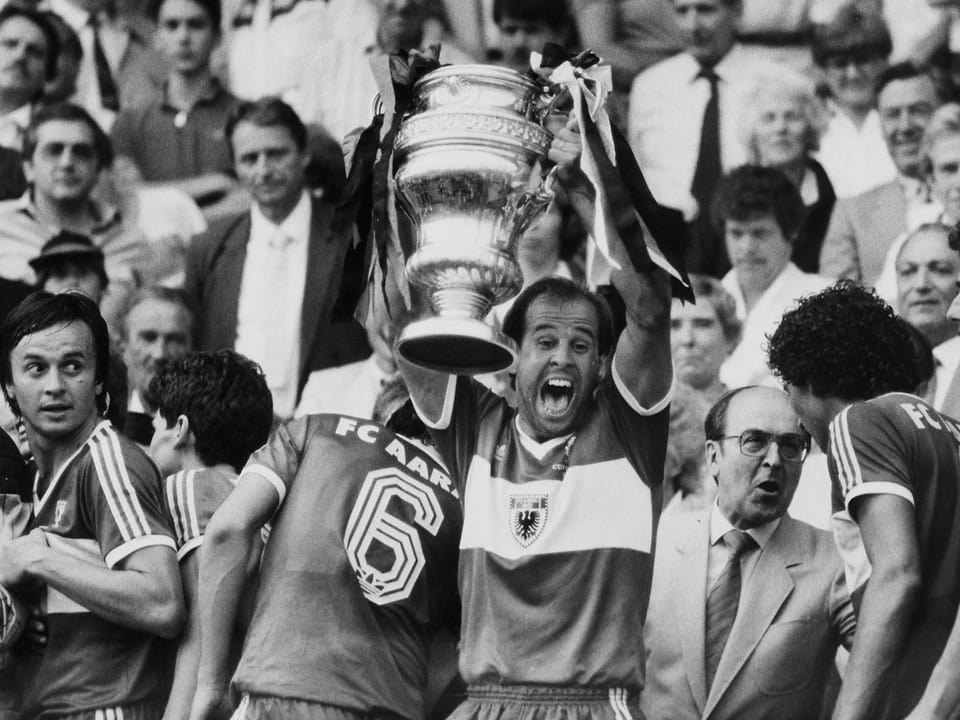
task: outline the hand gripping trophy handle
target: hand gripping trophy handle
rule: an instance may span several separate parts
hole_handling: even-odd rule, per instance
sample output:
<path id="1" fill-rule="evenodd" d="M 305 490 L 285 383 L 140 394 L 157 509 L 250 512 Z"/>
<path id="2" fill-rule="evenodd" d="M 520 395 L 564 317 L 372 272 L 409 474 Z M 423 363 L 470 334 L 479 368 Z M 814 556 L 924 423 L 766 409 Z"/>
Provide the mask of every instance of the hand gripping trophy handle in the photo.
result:
<path id="1" fill-rule="evenodd" d="M 457 374 L 492 373 L 510 367 L 516 359 L 515 343 L 483 320 L 494 306 L 516 295 L 522 286 L 522 275 L 514 254 L 517 242 L 524 231 L 544 213 L 551 199 L 555 168 L 541 180 L 538 175 L 541 162 L 546 156 L 553 136 L 541 125 L 549 98 L 541 84 L 520 73 L 504 68 L 480 65 L 445 66 L 426 75 L 415 85 L 413 111 L 403 120 L 396 139 L 394 184 L 400 207 L 411 222 L 416 235 L 415 251 L 406 259 L 406 279 L 426 295 L 434 315 L 407 325 L 396 345 L 401 356 L 418 365 Z"/>

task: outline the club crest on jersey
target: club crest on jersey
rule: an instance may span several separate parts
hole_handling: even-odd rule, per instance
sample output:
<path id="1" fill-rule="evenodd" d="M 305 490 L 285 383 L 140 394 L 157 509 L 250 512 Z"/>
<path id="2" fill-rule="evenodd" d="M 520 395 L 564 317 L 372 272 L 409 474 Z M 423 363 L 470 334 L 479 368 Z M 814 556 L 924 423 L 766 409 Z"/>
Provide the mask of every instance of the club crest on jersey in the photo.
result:
<path id="1" fill-rule="evenodd" d="M 58 500 L 55 507 L 54 526 L 58 526 L 60 525 L 64 515 L 67 508 L 67 502 L 64 500 Z"/>
<path id="2" fill-rule="evenodd" d="M 548 513 L 548 493 L 524 493 L 511 495 L 509 499 L 509 510 L 508 515 L 511 534 L 520 545 L 525 548 L 530 546 L 541 534 L 546 524 Z"/>

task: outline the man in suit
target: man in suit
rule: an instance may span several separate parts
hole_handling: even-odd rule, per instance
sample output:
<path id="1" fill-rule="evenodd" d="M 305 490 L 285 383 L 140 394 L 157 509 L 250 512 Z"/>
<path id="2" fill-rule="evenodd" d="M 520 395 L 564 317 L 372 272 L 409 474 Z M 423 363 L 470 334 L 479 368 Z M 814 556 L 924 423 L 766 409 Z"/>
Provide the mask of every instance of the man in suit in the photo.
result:
<path id="1" fill-rule="evenodd" d="M 897 237 L 925 222 L 935 221 L 940 211 L 939 205 L 931 200 L 922 150 L 922 138 L 931 116 L 941 102 L 933 79 L 929 73 L 908 63 L 902 63 L 889 67 L 879 78 L 878 109 L 883 136 L 898 172 L 897 178 L 858 195 L 837 200 L 820 254 L 820 273 L 825 276 L 851 278 L 873 286 L 881 273 L 887 252 Z"/>
<path id="2" fill-rule="evenodd" d="M 651 602 L 644 631 L 647 651 L 646 686 L 641 695 L 641 708 L 648 718 L 694 719 L 818 718 L 838 645 L 850 645 L 855 627 L 852 604 L 846 589 L 842 564 L 830 534 L 789 517 L 785 512 L 794 494 L 810 442 L 784 392 L 768 387 L 752 386 L 727 392 L 711 409 L 705 422 L 707 465 L 718 486 L 717 502 L 709 512 L 676 515 L 662 520 L 655 563 Z"/>
<path id="3" fill-rule="evenodd" d="M 261 364 L 274 398 L 275 412 L 282 417 L 291 417 L 309 371 L 358 360 L 369 353 L 363 329 L 352 318 L 352 304 L 344 299 L 354 291 L 343 279 L 344 269 L 356 263 L 356 251 L 350 253 L 351 237 L 333 232 L 334 205 L 312 197 L 306 188 L 304 171 L 308 162 L 306 129 L 293 109 L 276 97 L 241 103 L 229 118 L 225 129 L 238 178 L 254 199 L 250 211 L 216 223 L 189 247 L 184 288 L 196 307 L 196 347 L 201 350 L 234 349 Z"/>

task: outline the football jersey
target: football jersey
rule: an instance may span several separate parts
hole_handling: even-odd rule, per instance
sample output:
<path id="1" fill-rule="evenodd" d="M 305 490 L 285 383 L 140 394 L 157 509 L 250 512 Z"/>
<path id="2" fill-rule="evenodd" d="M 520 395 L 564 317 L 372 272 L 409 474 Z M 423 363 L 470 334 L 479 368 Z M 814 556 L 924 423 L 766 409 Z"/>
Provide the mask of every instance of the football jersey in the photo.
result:
<path id="1" fill-rule="evenodd" d="M 34 484 L 34 518 L 30 527 L 44 529 L 49 546 L 82 562 L 112 568 L 134 552 L 150 546 L 175 547 L 162 507 L 161 479 L 154 464 L 139 447 L 117 433 L 106 420 L 96 427 L 87 441 L 58 469 L 40 495 L 39 474 Z M 46 614 L 47 644 L 41 655 L 29 657 L 29 687 L 25 688 L 24 717 L 41 717 L 146 702 L 163 703 L 159 669 L 164 657 L 161 639 L 102 619 L 50 586 L 45 588 L 42 603 Z"/>
<path id="2" fill-rule="evenodd" d="M 457 547 L 463 519 L 457 491 L 441 465 L 413 443 L 369 421 L 334 415 L 315 415 L 288 422 L 275 431 L 266 445 L 252 455 L 239 480 L 255 474 L 273 484 L 280 502 L 262 560 L 259 589 L 234 686 L 240 693 L 297 699 L 337 706 L 359 713 L 389 712 L 411 719 L 423 717 L 423 692 L 426 682 L 426 647 L 433 629 L 444 624 L 455 628 L 459 606 L 456 591 Z"/>
<path id="3" fill-rule="evenodd" d="M 465 499 L 460 561 L 460 591 L 463 604 L 460 673 L 469 684 L 543 684 L 568 687 L 641 689 L 643 668 L 642 626 L 649 598 L 654 538 L 662 502 L 662 481 L 669 417 L 669 395 L 649 411 L 641 408 L 613 374 L 598 387 L 597 400 L 574 435 L 538 444 L 519 430 L 516 412 L 501 398 L 470 379 L 459 377 L 448 388 L 449 422 L 431 432 Z"/>
<path id="4" fill-rule="evenodd" d="M 918 605 L 895 670 L 895 695 L 885 717 L 904 717 L 916 704 L 951 631 L 960 599 L 960 424 L 934 410 L 932 406 L 913 395 L 894 393 L 848 406 L 836 416 L 829 427 L 829 466 L 833 487 L 833 526 L 855 608 L 859 609 L 871 570 L 859 530 L 848 509 L 856 498 L 870 494 L 893 494 L 913 504 L 923 585 Z"/>
<path id="5" fill-rule="evenodd" d="M 236 485 L 236 478 L 225 474 L 214 468 L 204 468 L 181 471 L 169 476 L 165 479 L 165 495 L 166 507 L 174 532 L 176 543 L 178 560 L 181 561 L 202 544 L 204 534 L 210 519 Z"/>

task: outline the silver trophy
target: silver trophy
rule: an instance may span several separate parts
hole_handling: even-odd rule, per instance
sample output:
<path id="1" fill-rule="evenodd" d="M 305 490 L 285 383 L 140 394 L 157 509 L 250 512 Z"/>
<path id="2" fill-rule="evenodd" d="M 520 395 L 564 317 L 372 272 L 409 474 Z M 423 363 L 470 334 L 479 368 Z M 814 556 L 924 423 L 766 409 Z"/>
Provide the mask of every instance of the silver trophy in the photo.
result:
<path id="1" fill-rule="evenodd" d="M 458 374 L 494 372 L 510 367 L 516 359 L 515 343 L 483 320 L 494 306 L 516 295 L 522 286 L 522 274 L 514 256 L 518 238 L 545 211 L 551 199 L 550 178 L 539 176 L 540 161 L 545 158 L 553 136 L 542 126 L 552 98 L 544 85 L 511 69 L 482 65 L 442 66 L 424 77 L 415 85 L 412 111 L 402 122 L 395 141 L 395 189 L 401 208 L 416 230 L 416 249 L 406 261 L 406 278 L 425 294 L 435 315 L 409 324 L 401 334 L 396 347 L 403 357 L 420 366 Z"/>

